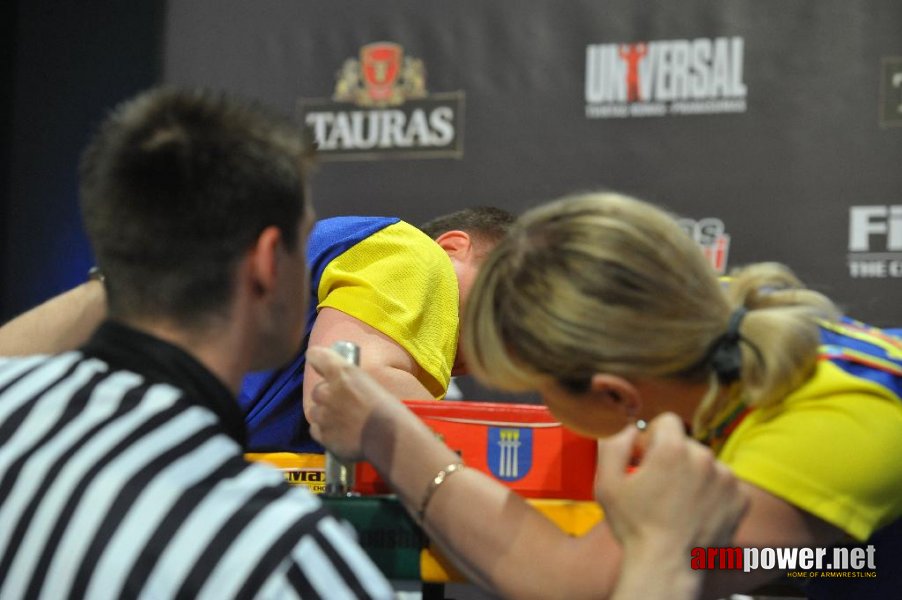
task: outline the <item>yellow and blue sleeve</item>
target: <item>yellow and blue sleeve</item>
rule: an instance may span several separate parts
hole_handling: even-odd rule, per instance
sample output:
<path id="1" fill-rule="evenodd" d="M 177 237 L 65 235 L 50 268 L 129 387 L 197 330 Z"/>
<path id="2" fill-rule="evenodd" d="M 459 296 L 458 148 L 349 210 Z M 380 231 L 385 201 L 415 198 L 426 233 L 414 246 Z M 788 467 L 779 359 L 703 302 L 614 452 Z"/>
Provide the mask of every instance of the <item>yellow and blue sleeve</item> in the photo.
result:
<path id="1" fill-rule="evenodd" d="M 421 382 L 435 398 L 443 397 L 448 387 L 457 347 L 459 320 L 459 300 L 457 279 L 448 255 L 433 240 L 411 225 L 401 221 L 378 231 L 349 248 L 330 262 L 324 269 L 317 292 L 318 308 L 330 307 L 347 314 L 371 326 L 395 341 L 411 355 L 427 375 Z"/>

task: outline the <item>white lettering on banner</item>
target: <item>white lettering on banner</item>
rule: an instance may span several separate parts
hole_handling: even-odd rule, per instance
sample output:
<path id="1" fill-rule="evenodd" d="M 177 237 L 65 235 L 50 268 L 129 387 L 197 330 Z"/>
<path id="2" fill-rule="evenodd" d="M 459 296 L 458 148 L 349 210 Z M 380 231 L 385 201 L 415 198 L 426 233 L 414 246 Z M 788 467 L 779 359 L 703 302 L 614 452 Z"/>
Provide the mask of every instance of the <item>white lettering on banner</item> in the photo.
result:
<path id="1" fill-rule="evenodd" d="M 875 260 L 855 261 L 849 260 L 849 268 L 850 276 L 854 278 L 885 278 L 889 277 L 896 278 L 902 277 L 902 260 Z"/>
<path id="2" fill-rule="evenodd" d="M 586 117 L 591 118 L 625 118 L 630 116 L 629 105 L 590 105 L 592 104 L 586 106 Z"/>
<path id="3" fill-rule="evenodd" d="M 850 207 L 849 227 L 848 258 L 849 275 L 854 278 L 902 278 L 902 205 L 865 205 Z"/>
<path id="4" fill-rule="evenodd" d="M 669 109 L 671 114 L 695 114 L 718 113 L 737 113 L 746 111 L 746 99 L 740 99 L 732 100 L 726 99 L 721 100 L 714 100 L 691 102 L 675 102 L 670 105 Z"/>
<path id="5" fill-rule="evenodd" d="M 871 251 L 870 239 L 872 235 L 886 235 L 886 251 L 902 251 L 902 205 L 887 206 L 883 205 L 873 205 L 871 206 L 855 206 L 850 208 L 849 251 Z"/>
<path id="6" fill-rule="evenodd" d="M 320 150 L 358 150 L 423 147 L 442 147 L 453 143 L 455 133 L 454 112 L 450 106 L 440 106 L 427 113 L 424 109 L 415 109 L 408 114 L 400 109 L 359 111 L 324 111 L 310 112 L 305 115 L 305 123 L 312 128 Z"/>
<path id="7" fill-rule="evenodd" d="M 720 37 L 715 39 L 703 38 L 688 40 L 664 40 L 623 44 L 589 44 L 586 51 L 585 94 L 587 118 L 603 118 L 633 116 L 662 116 L 668 114 L 701 114 L 745 112 L 747 87 L 743 80 L 744 40 L 740 37 Z"/>

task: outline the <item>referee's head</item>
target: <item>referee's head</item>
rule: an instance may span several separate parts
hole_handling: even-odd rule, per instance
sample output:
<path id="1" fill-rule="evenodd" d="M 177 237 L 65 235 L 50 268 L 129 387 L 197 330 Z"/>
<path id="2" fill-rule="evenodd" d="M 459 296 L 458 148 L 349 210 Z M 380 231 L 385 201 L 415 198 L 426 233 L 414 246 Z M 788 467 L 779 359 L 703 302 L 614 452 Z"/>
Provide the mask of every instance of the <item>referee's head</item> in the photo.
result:
<path id="1" fill-rule="evenodd" d="M 131 321 L 171 322 L 176 328 L 202 331 L 235 317 L 236 301 L 249 310 L 253 328 L 272 329 L 270 342 L 261 344 L 260 366 L 284 359 L 284 331 L 276 332 L 277 325 L 301 336 L 304 290 L 285 287 L 306 285 L 303 256 L 306 231 L 312 218 L 304 177 L 310 150 L 299 127 L 259 106 L 217 93 L 161 88 L 150 90 L 118 106 L 104 122 L 83 154 L 80 171 L 82 217 L 98 263 L 105 276 L 110 317 Z M 283 280 L 301 268 L 301 274 L 293 284 Z"/>

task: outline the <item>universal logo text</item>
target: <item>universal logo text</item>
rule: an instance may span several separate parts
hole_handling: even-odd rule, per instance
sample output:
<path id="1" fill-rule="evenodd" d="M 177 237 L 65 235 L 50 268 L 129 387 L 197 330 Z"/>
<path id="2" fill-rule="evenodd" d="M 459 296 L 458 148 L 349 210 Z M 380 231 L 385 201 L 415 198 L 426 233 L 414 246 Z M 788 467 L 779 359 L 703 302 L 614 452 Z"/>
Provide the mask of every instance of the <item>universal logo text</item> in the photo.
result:
<path id="1" fill-rule="evenodd" d="M 727 113 L 741 113 L 746 111 L 747 87 L 743 80 L 744 56 L 744 39 L 740 37 L 709 38 L 645 41 L 626 43 L 590 44 L 586 50 L 585 96 L 587 118 L 616 118 Z"/>

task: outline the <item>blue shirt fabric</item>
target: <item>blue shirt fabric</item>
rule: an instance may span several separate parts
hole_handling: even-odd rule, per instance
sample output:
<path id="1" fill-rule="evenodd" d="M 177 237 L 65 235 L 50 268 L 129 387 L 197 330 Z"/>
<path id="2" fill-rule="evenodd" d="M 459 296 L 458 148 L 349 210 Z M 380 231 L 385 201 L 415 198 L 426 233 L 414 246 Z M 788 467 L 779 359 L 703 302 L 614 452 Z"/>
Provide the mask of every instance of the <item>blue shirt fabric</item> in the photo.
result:
<path id="1" fill-rule="evenodd" d="M 302 391 L 307 343 L 316 319 L 317 292 L 322 275 L 327 265 L 338 256 L 371 235 L 399 221 L 399 218 L 379 217 L 336 217 L 316 222 L 308 241 L 307 259 L 311 280 L 305 335 L 298 353 L 290 363 L 278 369 L 250 373 L 245 378 L 237 400 L 245 414 L 248 436 L 248 450 L 255 451 L 323 452 L 323 448 L 310 437 L 308 424 L 302 411 Z"/>

